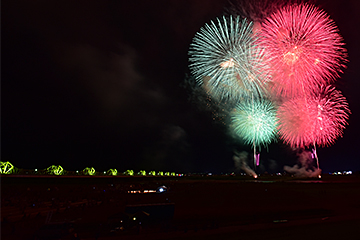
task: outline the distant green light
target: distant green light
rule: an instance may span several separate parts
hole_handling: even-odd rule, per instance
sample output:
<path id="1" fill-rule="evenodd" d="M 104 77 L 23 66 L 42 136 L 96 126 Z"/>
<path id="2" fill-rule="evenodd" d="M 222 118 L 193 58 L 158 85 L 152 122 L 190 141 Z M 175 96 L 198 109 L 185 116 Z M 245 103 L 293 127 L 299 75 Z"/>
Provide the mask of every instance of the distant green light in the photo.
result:
<path id="1" fill-rule="evenodd" d="M 64 173 L 64 169 L 59 165 L 55 166 L 57 165 L 51 165 L 51 166 L 47 168 L 47 173 L 53 175 L 63 175 Z"/>
<path id="2" fill-rule="evenodd" d="M 163 176 L 163 172 L 161 171 L 159 171 L 158 174 L 159 176 Z"/>
<path id="3" fill-rule="evenodd" d="M 0 173 L 3 174 L 9 174 L 13 173 L 14 169 L 14 167 L 11 163 L 7 161 L 8 162 L 0 162 Z"/>
<path id="4" fill-rule="evenodd" d="M 131 176 L 135 175 L 134 174 L 134 171 L 132 170 L 126 170 L 125 174 Z"/>
<path id="5" fill-rule="evenodd" d="M 83 173 L 86 175 L 95 175 L 96 172 L 94 168 L 92 166 L 91 168 L 87 167 L 83 170 Z"/>
<path id="6" fill-rule="evenodd" d="M 107 172 L 108 175 L 116 176 L 118 172 L 117 173 L 117 169 L 109 169 Z"/>
<path id="7" fill-rule="evenodd" d="M 144 170 L 140 170 L 139 173 L 139 175 L 146 176 L 146 171 Z"/>
<path id="8" fill-rule="evenodd" d="M 150 170 L 149 175 L 155 176 L 156 174 L 156 172 L 155 171 L 151 171 Z"/>

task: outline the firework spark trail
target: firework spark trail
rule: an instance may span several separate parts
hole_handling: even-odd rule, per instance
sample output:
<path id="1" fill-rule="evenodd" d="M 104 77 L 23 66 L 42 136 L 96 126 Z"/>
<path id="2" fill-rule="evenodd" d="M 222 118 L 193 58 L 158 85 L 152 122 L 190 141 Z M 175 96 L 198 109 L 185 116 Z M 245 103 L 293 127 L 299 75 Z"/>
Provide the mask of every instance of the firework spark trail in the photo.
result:
<path id="1" fill-rule="evenodd" d="M 306 98 L 295 98 L 284 102 L 278 109 L 277 117 L 279 118 L 279 123 L 278 127 L 280 138 L 292 147 L 304 147 L 314 145 L 324 146 L 333 144 L 337 138 L 342 137 L 350 112 L 346 98 L 337 90 L 329 85 L 325 87 L 321 87 L 319 92 L 313 94 Z"/>
<path id="2" fill-rule="evenodd" d="M 205 25 L 195 36 L 189 50 L 190 60 L 190 68 L 198 83 L 203 86 L 210 95 L 220 100 L 235 99 L 239 99 L 250 94 L 254 94 L 257 96 L 261 96 L 264 90 L 263 86 L 267 79 L 264 73 L 265 66 L 261 60 L 264 52 L 254 45 L 255 38 L 253 32 L 253 24 L 245 19 L 241 20 L 240 17 L 235 17 L 230 16 L 229 18 L 224 17 Z"/>
<path id="3" fill-rule="evenodd" d="M 305 4 L 297 4 L 287 6 L 273 14 L 263 22 L 257 43 L 259 47 L 265 50 L 264 61 L 268 66 L 272 76 L 272 84 L 270 87 L 273 93 L 277 95 L 288 96 L 294 96 L 304 93 L 305 87 L 311 90 L 334 81 L 343 67 L 347 57 L 346 50 L 343 46 L 342 39 L 335 24 L 325 12 L 311 5 Z"/>

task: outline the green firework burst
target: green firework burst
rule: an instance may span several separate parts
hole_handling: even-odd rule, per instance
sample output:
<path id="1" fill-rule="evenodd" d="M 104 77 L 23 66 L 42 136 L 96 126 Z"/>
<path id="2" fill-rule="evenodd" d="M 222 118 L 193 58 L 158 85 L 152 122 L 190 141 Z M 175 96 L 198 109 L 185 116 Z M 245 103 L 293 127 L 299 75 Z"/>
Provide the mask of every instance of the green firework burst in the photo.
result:
<path id="1" fill-rule="evenodd" d="M 265 67 L 262 63 L 262 51 L 254 45 L 256 37 L 253 28 L 253 23 L 239 17 L 231 17 L 228 18 L 224 17 L 205 25 L 195 36 L 190 46 L 189 55 L 190 64 L 189 66 L 198 83 L 211 95 L 221 100 L 234 99 L 239 99 L 244 96 L 248 96 L 252 94 L 258 97 L 262 95 L 263 90 L 263 86 L 267 79 L 263 70 Z"/>
<path id="2" fill-rule="evenodd" d="M 271 102 L 266 100 L 253 99 L 249 99 L 237 105 L 236 108 L 232 114 L 231 121 L 231 128 L 235 135 L 245 141 L 246 144 L 250 144 L 256 146 L 265 146 L 275 140 L 277 135 L 276 127 L 277 125 L 276 111 L 275 108 Z"/>

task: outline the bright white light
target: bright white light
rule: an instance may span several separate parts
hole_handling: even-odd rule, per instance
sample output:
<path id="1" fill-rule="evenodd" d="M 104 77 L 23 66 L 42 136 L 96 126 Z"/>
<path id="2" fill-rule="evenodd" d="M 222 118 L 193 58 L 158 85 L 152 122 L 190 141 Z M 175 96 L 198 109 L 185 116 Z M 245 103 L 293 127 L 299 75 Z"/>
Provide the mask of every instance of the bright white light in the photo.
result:
<path id="1" fill-rule="evenodd" d="M 161 188 L 160 187 L 159 192 L 163 192 L 164 190 L 165 189 Z"/>
<path id="2" fill-rule="evenodd" d="M 36 168 L 35 171 L 38 171 Z"/>
<path id="3" fill-rule="evenodd" d="M 234 61 L 231 57 L 231 59 L 220 64 L 221 67 L 223 68 L 227 68 L 234 67 L 234 62 L 232 61 Z"/>

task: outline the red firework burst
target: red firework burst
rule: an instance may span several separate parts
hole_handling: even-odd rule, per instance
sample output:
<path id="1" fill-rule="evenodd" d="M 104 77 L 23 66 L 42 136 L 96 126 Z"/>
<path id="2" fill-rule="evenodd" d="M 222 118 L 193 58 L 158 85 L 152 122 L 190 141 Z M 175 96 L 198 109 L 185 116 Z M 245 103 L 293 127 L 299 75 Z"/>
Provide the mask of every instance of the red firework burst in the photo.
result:
<path id="1" fill-rule="evenodd" d="M 346 98 L 337 90 L 334 87 L 328 86 L 326 87 L 321 87 L 319 92 L 305 98 L 294 98 L 283 103 L 278 109 L 277 116 L 279 119 L 279 126 L 278 124 L 280 138 L 292 147 L 303 147 L 315 144 L 321 146 L 331 145 L 338 137 L 342 137 L 343 131 L 346 125 L 350 112 Z"/>
<path id="2" fill-rule="evenodd" d="M 262 24 L 258 46 L 264 50 L 265 54 L 265 62 L 268 66 L 274 83 L 269 87 L 275 95 L 292 96 L 302 94 L 309 89 L 315 89 L 321 85 L 327 84 L 334 80 L 345 65 L 347 55 L 341 37 L 335 24 L 325 12 L 311 5 L 305 4 L 289 5 L 276 12 L 266 19 Z"/>

